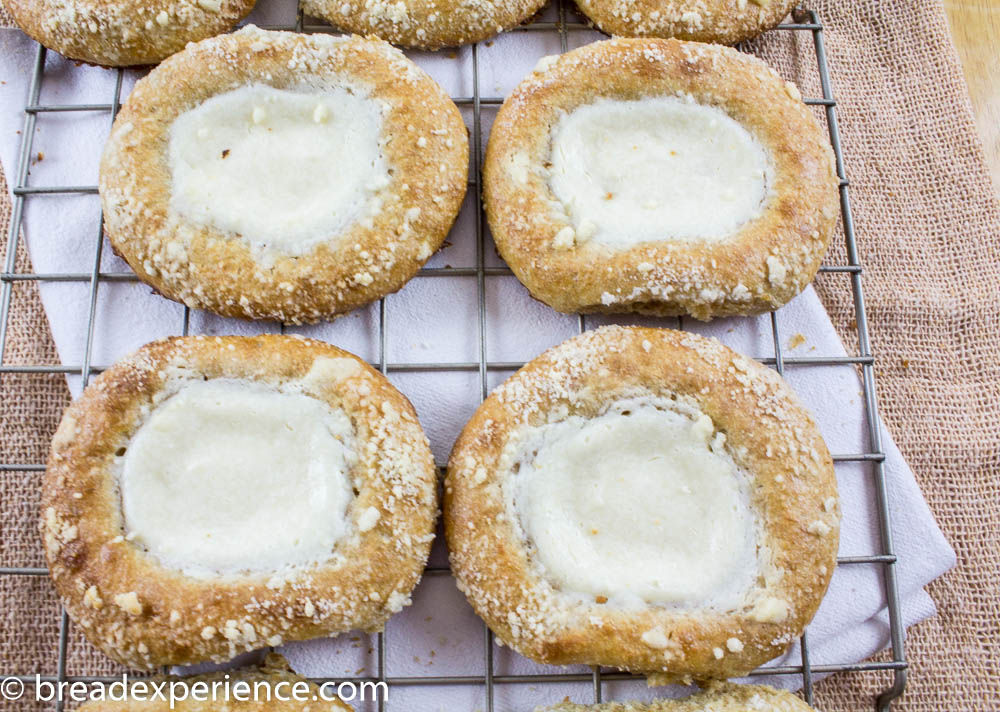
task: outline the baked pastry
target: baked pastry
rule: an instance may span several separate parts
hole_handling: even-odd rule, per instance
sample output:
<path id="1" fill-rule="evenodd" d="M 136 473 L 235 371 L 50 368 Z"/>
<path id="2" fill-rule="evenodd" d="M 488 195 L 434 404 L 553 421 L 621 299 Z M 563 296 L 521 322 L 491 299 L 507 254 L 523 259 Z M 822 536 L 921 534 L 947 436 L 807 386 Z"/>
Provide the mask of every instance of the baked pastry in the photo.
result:
<path id="1" fill-rule="evenodd" d="M 137 84 L 116 120 L 102 158 L 100 184 L 107 236 L 141 279 L 169 298 L 229 316 L 309 322 L 338 315 L 399 289 L 440 246 L 460 208 L 467 184 L 468 137 L 457 107 L 428 75 L 390 45 L 378 40 L 265 31 L 252 27 L 195 44 L 164 62 Z"/>
<path id="2" fill-rule="evenodd" d="M 256 0 L 4 0 L 12 17 L 25 33 L 43 45 L 69 58 L 104 66 L 123 66 L 155 64 L 184 48 L 187 43 L 204 39 L 230 30 L 253 9 Z"/>
<path id="3" fill-rule="evenodd" d="M 534 297 L 562 312 L 637 312 L 664 315 L 690 314 L 700 319 L 737 314 L 756 314 L 783 305 L 811 282 L 826 250 L 837 215 L 837 185 L 830 146 L 796 89 L 759 60 L 725 47 L 659 39 L 618 39 L 590 44 L 544 62 L 505 101 L 492 128 L 484 168 L 484 199 L 489 223 L 500 254 Z"/>
<path id="4" fill-rule="evenodd" d="M 613 702 L 600 704 L 584 705 L 565 702 L 539 709 L 535 712 L 759 712 L 763 710 L 770 712 L 814 712 L 813 708 L 796 696 L 788 692 L 761 685 L 742 685 L 722 683 L 714 683 L 704 690 L 680 699 L 662 699 L 650 702 Z"/>
<path id="5" fill-rule="evenodd" d="M 228 659 L 243 651 L 355 629 L 375 630 L 406 604 L 427 560 L 436 518 L 436 472 L 429 446 L 410 403 L 385 378 L 355 356 L 324 343 L 287 336 L 186 337 L 153 342 L 101 374 L 68 409 L 54 437 L 42 495 L 42 537 L 50 574 L 70 616 L 101 651 L 133 669 Z"/>
<path id="6" fill-rule="evenodd" d="M 778 25 L 798 3 L 794 0 L 576 0 L 580 10 L 599 28 L 607 34 L 626 37 L 662 37 L 731 45 L 751 38 Z"/>
<path id="7" fill-rule="evenodd" d="M 472 43 L 487 39 L 520 24 L 532 16 L 545 4 L 543 0 L 511 0 L 503 2 L 459 0 L 302 0 L 302 8 L 306 14 L 321 18 L 342 29 L 362 35 L 374 35 L 398 45 L 431 50 Z"/>
<path id="8" fill-rule="evenodd" d="M 78 708 L 79 712 L 220 712 L 352 712 L 352 708 L 334 695 L 335 686 L 328 685 L 320 686 L 294 673 L 281 655 L 270 653 L 260 666 L 186 677 L 162 676 L 133 681 L 128 700 L 112 699 L 87 702 Z M 121 697 L 121 691 L 115 691 L 114 697 Z M 143 686 L 137 691 L 136 684 Z M 248 687 L 238 687 L 242 683 Z"/>
<path id="9" fill-rule="evenodd" d="M 604 665 L 657 676 L 654 683 L 737 677 L 780 654 L 800 635 L 820 604 L 835 566 L 839 532 L 838 496 L 832 460 L 814 422 L 778 374 L 705 337 L 667 329 L 604 327 L 572 338 L 531 361 L 490 395 L 463 430 L 450 457 L 445 489 L 445 523 L 453 570 L 470 603 L 502 642 L 539 663 Z"/>

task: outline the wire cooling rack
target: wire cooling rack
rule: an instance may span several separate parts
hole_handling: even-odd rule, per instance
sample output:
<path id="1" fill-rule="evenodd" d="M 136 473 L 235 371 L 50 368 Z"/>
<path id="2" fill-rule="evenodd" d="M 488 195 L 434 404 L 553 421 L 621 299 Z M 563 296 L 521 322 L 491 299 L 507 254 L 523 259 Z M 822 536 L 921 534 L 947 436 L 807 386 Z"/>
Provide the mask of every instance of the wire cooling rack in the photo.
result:
<path id="1" fill-rule="evenodd" d="M 39 116 L 64 112 L 105 112 L 110 124 L 122 102 L 124 70 L 118 70 L 113 93 L 106 104 L 40 104 L 46 73 L 46 49 L 37 47 L 26 105 L 17 167 L 12 177 L 14 200 L 4 265 L 0 278 L 0 379 L 11 374 L 64 374 L 81 376 L 83 385 L 104 367 L 92 362 L 99 289 L 107 283 L 137 281 L 133 273 L 102 271 L 102 256 L 107 247 L 100 227 L 94 237 L 94 258 L 89 272 L 49 273 L 17 272 L 15 254 L 25 221 L 25 201 L 46 200 L 46 196 L 97 193 L 94 185 L 33 185 L 28 178 L 34 152 L 33 144 Z M 799 664 L 757 670 L 752 675 L 800 676 L 805 701 L 813 703 L 813 675 L 836 672 L 890 675 L 891 681 L 874 700 L 858 703 L 886 710 L 905 688 L 907 666 L 887 502 L 888 493 L 883 470 L 884 457 L 874 385 L 874 361 L 870 346 L 855 235 L 833 92 L 825 54 L 823 27 L 815 11 L 797 8 L 790 23 L 780 25 L 774 32 L 801 33 L 812 37 L 822 97 L 805 98 L 807 104 L 819 107 L 825 116 L 838 174 L 846 264 L 823 264 L 821 273 L 840 275 L 848 281 L 853 296 L 858 338 L 857 356 L 792 356 L 783 352 L 778 312 L 769 314 L 774 356 L 760 359 L 783 374 L 787 365 L 799 368 L 851 364 L 860 371 L 868 444 L 866 451 L 834 455 L 835 463 L 863 462 L 874 485 L 878 523 L 878 551 L 868 555 L 839 558 L 841 566 L 875 566 L 880 572 L 888 607 L 891 659 L 883 662 L 811 664 L 807 633 L 801 637 Z M 452 97 L 467 115 L 471 110 L 472 169 L 469 187 L 474 210 L 473 228 L 456 227 L 449 240 L 475 240 L 475 267 L 424 267 L 416 278 L 463 277 L 476 281 L 478 359 L 462 362 L 398 362 L 388 359 L 389 320 L 388 299 L 379 301 L 376 314 L 377 354 L 373 364 L 385 374 L 431 371 L 451 371 L 477 374 L 479 398 L 486 398 L 492 376 L 517 369 L 523 364 L 487 358 L 487 277 L 511 275 L 507 268 L 488 264 L 480 179 L 484 135 L 482 111 L 500 106 L 503 97 L 483 95 L 480 85 L 480 59 L 483 43 L 471 46 L 471 96 Z M 87 329 L 82 362 L 56 365 L 12 363 L 5 362 L 14 285 L 30 281 L 79 283 L 87 289 Z M 495 667 L 496 646 L 487 628 L 484 637 L 484 674 L 448 676 L 388 676 L 386 634 L 378 633 L 372 644 L 374 675 L 335 678 L 355 682 L 386 682 L 390 689 L 421 685 L 481 685 L 486 711 L 494 712 L 497 686 L 572 682 L 590 684 L 595 703 L 604 699 L 607 683 L 633 678 L 630 674 L 595 668 L 590 673 L 499 674 Z M 539 19 L 513 31 L 557 33 L 562 51 L 566 51 L 570 33 L 594 29 L 559 0 L 554 21 Z M 120 677 L 67 675 L 68 618 L 64 610 L 59 619 L 58 656 L 54 675 L 40 675 L 43 682 L 112 682 Z M 295 24 L 272 28 L 303 32 L 332 32 L 330 27 L 310 21 L 299 10 Z M 0 566 L 0 577 L 47 576 L 45 568 Z M 0 462 L 0 471 L 41 472 L 46 466 L 42 462 Z M 186 334 L 192 331 L 192 311 L 185 308 L 175 333 Z M 0 670 L 0 676 L 13 676 L 30 686 L 36 678 L 14 670 Z M 448 575 L 447 567 L 431 566 L 429 576 Z M 588 327 L 587 318 L 577 318 L 580 332 Z M 378 701 L 379 712 L 387 706 L 385 700 Z M 683 319 L 670 322 L 684 328 Z"/>

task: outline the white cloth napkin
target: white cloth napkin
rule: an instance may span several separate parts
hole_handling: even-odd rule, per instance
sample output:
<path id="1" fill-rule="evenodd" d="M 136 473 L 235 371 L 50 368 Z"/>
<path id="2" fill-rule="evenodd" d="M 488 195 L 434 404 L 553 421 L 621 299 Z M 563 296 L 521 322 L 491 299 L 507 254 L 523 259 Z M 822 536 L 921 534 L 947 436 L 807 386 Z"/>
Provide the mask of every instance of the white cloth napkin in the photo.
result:
<path id="1" fill-rule="evenodd" d="M 448 575 L 427 576 L 414 594 L 414 603 L 387 624 L 387 673 L 391 676 L 483 675 L 484 669 L 484 628 Z M 388 300 L 388 362 L 476 362 L 479 342 L 476 281 L 474 277 L 418 278 Z M 886 430 L 882 430 L 903 619 L 907 627 L 937 612 L 922 587 L 954 565 L 955 556 L 934 521 L 912 474 Z M 880 568 L 869 564 L 840 566 L 808 634 L 813 665 L 860 661 L 888 645 L 888 627 Z M 25 204 L 24 236 L 37 273 L 90 273 L 95 262 L 100 211 L 97 195 L 30 196 Z M 91 364 L 104 367 L 151 339 L 181 333 L 184 309 L 136 283 L 103 282 L 97 294 Z M 525 361 L 577 332 L 577 320 L 534 302 L 512 276 L 491 276 L 486 281 L 486 342 L 489 361 Z M 99 155 L 111 121 L 107 112 L 39 113 L 32 151 L 29 185 L 95 185 Z M 852 366 L 786 366 L 786 377 L 815 415 L 832 453 L 870 452 L 860 383 Z M 390 377 L 415 404 L 439 462 L 444 462 L 458 432 L 479 403 L 481 387 L 477 370 L 442 372 L 391 372 Z M 0 31 L 0 159 L 13 188 L 26 99 L 36 45 L 15 30 Z M 479 48 L 481 97 L 504 97 L 541 57 L 560 51 L 556 33 L 506 33 Z M 840 555 L 862 555 L 880 552 L 872 464 L 844 461 L 836 466 L 844 514 Z M 282 647 L 295 668 L 304 674 L 333 677 L 376 674 L 375 637 L 359 633 Z M 62 363 L 78 367 L 84 360 L 89 310 L 89 282 L 41 282 L 40 292 Z M 841 356 L 846 354 L 816 294 L 809 289 L 779 312 L 780 341 L 786 356 Z M 41 93 L 41 103 L 110 103 L 114 90 L 116 72 L 75 64 L 49 52 Z M 379 358 L 378 310 L 373 305 L 328 324 L 288 329 L 332 342 L 374 362 Z M 393 687 L 389 709 L 453 710 L 485 707 L 482 685 L 420 686 Z M 760 318 L 684 324 L 749 355 L 766 359 L 774 355 L 769 319 Z M 498 710 L 524 710 L 565 697 L 587 702 L 591 693 L 587 683 L 498 684 L 495 697 Z M 451 51 L 409 54 L 454 96 L 472 97 L 471 47 Z M 430 266 L 475 266 L 474 199 L 471 190 L 448 246 L 432 258 Z M 278 330 L 273 323 L 249 323 L 193 312 L 190 333 L 258 333 Z M 560 671 L 530 662 L 501 647 L 494 659 L 496 675 Z M 294 0 L 276 0 L 256 10 L 251 19 L 261 25 L 294 23 Z M 662 689 L 648 691 L 640 681 L 605 683 L 606 699 L 672 694 Z M 587 325 L 612 322 L 676 326 L 676 320 L 590 318 Z M 102 272 L 129 272 L 105 244 L 100 260 Z M 594 33 L 572 33 L 570 48 L 600 38 Z M 495 106 L 485 105 L 482 112 L 484 138 L 495 114 Z M 768 680 L 794 689 L 802 682 L 797 675 Z M 431 563 L 447 564 L 443 544 L 438 540 Z M 140 72 L 127 71 L 122 93 L 124 99 Z M 487 266 L 501 266 L 487 235 Z M 799 652 L 795 649 L 774 664 L 799 664 Z M 510 374 L 491 370 L 490 389 Z M 67 377 L 74 395 L 80 393 L 80 377 Z M 471 110 L 462 109 L 471 127 Z"/>

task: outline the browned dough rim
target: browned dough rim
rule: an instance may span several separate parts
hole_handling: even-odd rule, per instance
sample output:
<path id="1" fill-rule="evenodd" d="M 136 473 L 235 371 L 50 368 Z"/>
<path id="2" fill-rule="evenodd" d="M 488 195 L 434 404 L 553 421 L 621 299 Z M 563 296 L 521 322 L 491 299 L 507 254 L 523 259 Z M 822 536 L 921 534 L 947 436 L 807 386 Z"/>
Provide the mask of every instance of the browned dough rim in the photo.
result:
<path id="1" fill-rule="evenodd" d="M 587 705 L 564 702 L 548 707 L 541 708 L 535 712 L 748 712 L 764 710 L 771 712 L 816 712 L 813 708 L 792 693 L 762 685 L 743 685 L 724 683 L 712 683 L 706 689 L 679 699 L 661 699 L 649 702 L 611 702 Z"/>
<path id="2" fill-rule="evenodd" d="M 561 312 L 637 312 L 668 316 L 689 314 L 701 319 L 730 315 L 754 315 L 779 307 L 803 290 L 815 276 L 827 247 L 837 216 L 837 184 L 830 144 L 795 87 L 759 60 L 726 47 L 661 39 L 617 39 L 590 44 L 543 63 L 505 101 L 491 130 L 483 172 L 485 209 L 499 252 L 533 296 Z M 551 131 L 562 115 L 599 98 L 626 100 L 679 94 L 723 110 L 752 134 L 770 155 L 773 168 L 769 198 L 761 214 L 744 225 L 734 236 L 717 242 L 663 241 L 641 243 L 627 249 L 613 250 L 591 241 L 562 244 L 554 238 L 571 223 L 551 211 L 555 198 L 543 168 L 551 153 Z"/>
<path id="3" fill-rule="evenodd" d="M 604 665 L 653 675 L 656 682 L 738 677 L 782 653 L 799 635 L 818 609 L 835 566 L 839 537 L 839 507 L 832 459 L 812 418 L 778 374 L 710 339 L 675 330 L 612 326 L 584 332 L 534 359 L 490 395 L 465 427 L 450 457 L 445 487 L 445 524 L 453 571 L 471 604 L 502 642 L 540 663 Z M 614 400 L 639 394 L 692 399 L 726 437 L 726 450 L 750 478 L 750 494 L 777 576 L 753 588 L 740 611 L 646 605 L 633 610 L 563 595 L 532 565 L 529 548 L 510 519 L 503 494 L 507 476 L 498 466 L 506 444 L 521 426 L 534 426 L 573 415 L 593 417 Z"/>
<path id="4" fill-rule="evenodd" d="M 23 31 L 41 44 L 69 58 L 104 66 L 125 66 L 154 64 L 183 49 L 186 45 L 230 30 L 253 9 L 256 0 L 5 0 L 6 7 Z"/>
<path id="5" fill-rule="evenodd" d="M 798 3 L 797 0 L 577 0 L 578 7 L 598 27 L 607 34 L 625 37 L 661 37 L 730 45 L 752 38 L 778 25 Z"/>
<path id="6" fill-rule="evenodd" d="M 228 660 L 241 652 L 356 629 L 376 630 L 405 605 L 426 564 L 437 513 L 436 472 L 429 445 L 409 401 L 380 374 L 353 355 L 325 343 L 288 336 L 266 335 L 254 337 L 181 337 L 154 342 L 103 372 L 67 410 L 55 435 L 42 493 L 42 539 L 51 576 L 68 614 L 97 648 L 128 667 L 144 670 L 166 665 Z M 165 566 L 123 536 L 123 520 L 113 464 L 118 449 L 126 446 L 170 378 L 235 378 L 271 384 L 300 381 L 304 393 L 346 413 L 356 430 L 358 463 L 351 472 L 362 482 L 347 514 L 354 527 L 334 549 L 342 558 L 277 576 L 272 572 L 197 579 Z M 380 513 L 374 527 L 363 531 L 356 525 L 359 513 L 373 507 Z"/>
<path id="7" fill-rule="evenodd" d="M 232 317 L 276 319 L 293 324 L 335 317 L 400 289 L 441 245 L 461 207 L 467 184 L 469 136 L 457 107 L 434 81 L 394 47 L 375 39 L 265 31 L 250 26 L 240 31 L 200 42 L 170 58 L 137 83 L 116 119 L 101 161 L 100 184 L 106 232 L 113 246 L 142 280 L 170 299 Z M 245 241 L 232 234 L 197 225 L 173 213 L 169 206 L 171 177 L 166 156 L 170 125 L 179 115 L 215 95 L 253 83 L 281 89 L 346 81 L 388 105 L 381 130 L 388 139 L 383 149 L 391 174 L 389 184 L 375 194 L 383 204 L 368 226 L 359 220 L 301 256 L 278 255 L 273 265 L 260 264 Z"/>
<path id="8" fill-rule="evenodd" d="M 400 46 L 431 50 L 468 44 L 484 40 L 517 26 L 532 16 L 545 4 L 544 0 L 302 0 L 302 7 L 306 14 L 318 17 L 344 30 L 363 35 L 374 35 Z"/>

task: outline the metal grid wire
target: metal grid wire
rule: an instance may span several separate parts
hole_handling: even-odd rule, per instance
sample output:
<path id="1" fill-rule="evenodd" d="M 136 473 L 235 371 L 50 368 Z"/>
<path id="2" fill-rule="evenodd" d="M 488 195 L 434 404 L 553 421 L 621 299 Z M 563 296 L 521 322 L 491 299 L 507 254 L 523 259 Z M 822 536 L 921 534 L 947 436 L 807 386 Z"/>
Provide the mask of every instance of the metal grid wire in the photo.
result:
<path id="1" fill-rule="evenodd" d="M 92 362 L 99 287 L 104 283 L 138 281 L 134 273 L 102 271 L 103 228 L 97 230 L 91 271 L 75 273 L 17 273 L 15 255 L 23 226 L 25 201 L 36 196 L 97 193 L 96 185 L 27 185 L 38 115 L 62 112 L 106 112 L 111 123 L 121 105 L 124 70 L 118 69 L 113 93 L 108 104 L 39 104 L 45 72 L 46 49 L 38 46 L 27 98 L 17 166 L 13 179 L 13 208 L 0 284 L 0 379 L 8 374 L 79 374 L 85 387 L 90 377 L 103 369 Z M 775 32 L 808 33 L 813 41 L 822 96 L 804 99 L 806 104 L 823 107 L 836 160 L 847 264 L 824 264 L 819 271 L 845 275 L 853 295 L 858 338 L 858 356 L 788 356 L 782 352 L 778 312 L 769 314 L 774 356 L 760 359 L 783 374 L 786 366 L 854 365 L 861 374 L 868 451 L 834 455 L 834 462 L 866 462 L 874 485 L 880 550 L 870 555 L 839 558 L 839 565 L 879 567 L 887 600 L 891 661 L 811 665 L 807 632 L 801 639 L 799 664 L 759 669 L 750 675 L 801 675 L 805 701 L 813 703 L 813 675 L 820 673 L 844 672 L 873 674 L 888 670 L 893 681 L 870 703 L 884 711 L 905 689 L 907 667 L 887 501 L 889 495 L 883 470 L 884 458 L 874 384 L 874 360 L 870 346 L 856 242 L 834 98 L 826 58 L 822 25 L 815 11 L 795 9 L 792 22 L 777 26 Z M 523 363 L 488 360 L 486 276 L 513 274 L 505 267 L 487 267 L 480 176 L 483 140 L 481 107 L 501 105 L 503 98 L 480 95 L 480 43 L 471 46 L 472 96 L 452 97 L 457 105 L 472 109 L 472 172 L 469 184 L 475 203 L 475 268 L 425 267 L 418 273 L 420 277 L 476 277 L 478 305 L 478 360 L 465 362 L 390 362 L 387 358 L 388 313 L 386 299 L 378 301 L 378 359 L 373 365 L 382 372 L 477 371 L 481 399 L 487 397 L 489 372 L 516 370 Z M 86 337 L 82 363 L 54 365 L 5 363 L 5 352 L 15 283 L 77 282 L 89 286 Z M 485 671 L 483 675 L 394 677 L 386 675 L 386 635 L 377 633 L 376 676 L 338 677 L 337 681 L 384 682 L 391 686 L 438 685 L 476 685 L 484 687 L 486 712 L 494 712 L 496 685 L 559 682 L 591 682 L 594 702 L 602 702 L 605 682 L 634 678 L 631 674 L 594 668 L 591 673 L 504 675 L 495 673 L 493 635 L 486 629 L 484 651 Z M 595 29 L 576 14 L 571 20 L 564 0 L 558 0 L 556 22 L 535 21 L 514 31 L 558 33 L 562 52 L 567 50 L 569 33 Z M 41 675 L 45 682 L 113 682 L 115 677 L 66 675 L 69 618 L 64 610 L 60 613 L 56 675 Z M 299 8 L 295 25 L 268 28 L 303 32 L 334 32 L 329 26 L 307 22 Z M 0 566 L 0 576 L 46 576 L 46 568 Z M 0 462 L 0 471 L 43 471 L 45 463 Z M 191 310 L 185 307 L 177 333 L 189 333 Z M 448 568 L 430 567 L 427 575 L 448 575 Z M 13 674 L 30 686 L 35 676 Z M 579 331 L 587 329 L 586 318 L 578 316 Z M 382 712 L 386 701 L 380 698 L 377 709 Z M 18 672 L 0 670 L 0 676 Z"/>

